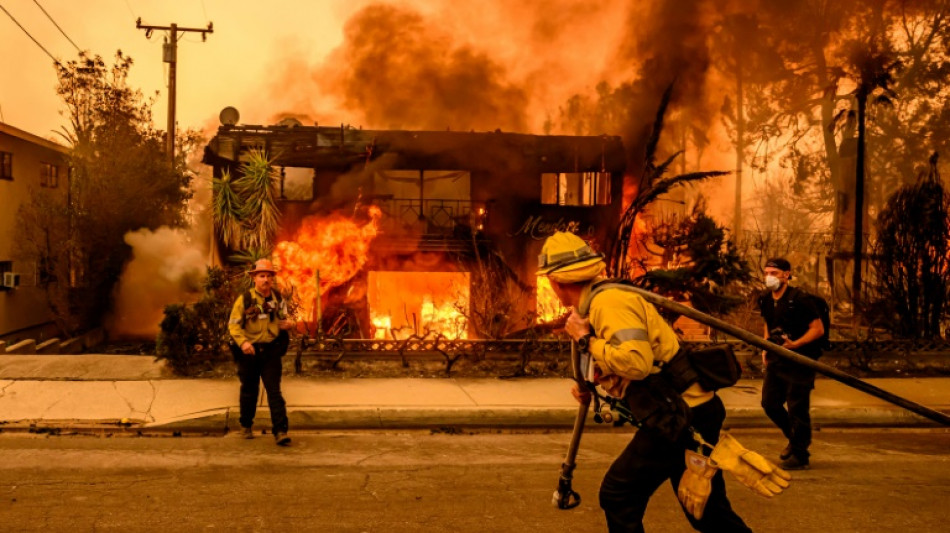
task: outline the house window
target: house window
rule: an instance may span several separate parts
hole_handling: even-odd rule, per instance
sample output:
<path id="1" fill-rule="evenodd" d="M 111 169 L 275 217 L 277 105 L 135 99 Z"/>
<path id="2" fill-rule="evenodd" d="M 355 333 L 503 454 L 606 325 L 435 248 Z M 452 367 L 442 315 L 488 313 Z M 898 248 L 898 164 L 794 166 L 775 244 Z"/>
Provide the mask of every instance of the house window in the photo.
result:
<path id="1" fill-rule="evenodd" d="M 7 290 L 7 288 L 4 282 L 4 274 L 13 272 L 13 261 L 0 261 L 0 291 Z"/>
<path id="2" fill-rule="evenodd" d="M 13 179 L 12 168 L 12 160 L 13 154 L 8 152 L 0 152 L 0 179 L 6 179 L 11 180 Z"/>
<path id="3" fill-rule="evenodd" d="M 610 174 L 606 172 L 583 172 L 579 173 L 542 173 L 541 178 L 542 183 L 541 204 L 549 204 L 579 206 L 607 205 L 611 203 L 610 184 Z"/>
<path id="4" fill-rule="evenodd" d="M 58 186 L 58 166 L 48 163 L 42 163 L 40 186 L 54 188 Z"/>

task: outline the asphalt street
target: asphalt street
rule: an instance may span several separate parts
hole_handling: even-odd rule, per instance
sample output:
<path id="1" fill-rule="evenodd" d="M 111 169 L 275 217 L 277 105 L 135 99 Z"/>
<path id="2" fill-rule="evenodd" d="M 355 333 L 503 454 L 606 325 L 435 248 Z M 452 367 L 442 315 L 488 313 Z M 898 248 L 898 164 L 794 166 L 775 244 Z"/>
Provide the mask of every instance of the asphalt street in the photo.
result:
<path id="1" fill-rule="evenodd" d="M 292 448 L 278 448 L 268 436 L 245 441 L 233 434 L 223 437 L 113 437 L 90 435 L 57 436 L 22 433 L 0 433 L 0 531 L 326 531 L 355 532 L 446 531 L 456 532 L 606 531 L 597 502 L 597 487 L 609 463 L 630 439 L 630 432 L 612 430 L 585 434 L 573 485 L 584 499 L 578 508 L 564 512 L 551 506 L 551 498 L 570 433 L 535 433 L 331 432 L 295 433 Z M 950 431 L 942 429 L 824 430 L 815 434 L 813 469 L 796 473 L 789 491 L 768 501 L 726 477 L 733 506 L 755 531 L 944 531 L 950 517 Z M 646 514 L 647 531 L 691 531 L 669 487 L 659 489 Z M 784 444 L 772 430 L 738 430 L 733 433 L 748 447 L 774 456 Z"/>

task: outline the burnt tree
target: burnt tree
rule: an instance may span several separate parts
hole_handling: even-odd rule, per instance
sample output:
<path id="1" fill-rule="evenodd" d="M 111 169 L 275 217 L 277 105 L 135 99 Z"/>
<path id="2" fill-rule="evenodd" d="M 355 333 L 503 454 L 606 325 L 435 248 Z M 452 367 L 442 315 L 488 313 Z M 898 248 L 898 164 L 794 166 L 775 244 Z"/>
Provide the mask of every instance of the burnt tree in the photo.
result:
<path id="1" fill-rule="evenodd" d="M 879 305 L 886 311 L 894 326 L 895 333 L 910 338 L 936 338 L 941 336 L 941 320 L 946 316 L 948 308 L 948 288 L 950 284 L 950 263 L 948 241 L 950 237 L 950 196 L 942 185 L 937 168 L 937 153 L 930 157 L 930 169 L 916 184 L 904 187 L 892 195 L 879 216 L 878 239 L 875 248 L 876 289 L 879 294 Z"/>

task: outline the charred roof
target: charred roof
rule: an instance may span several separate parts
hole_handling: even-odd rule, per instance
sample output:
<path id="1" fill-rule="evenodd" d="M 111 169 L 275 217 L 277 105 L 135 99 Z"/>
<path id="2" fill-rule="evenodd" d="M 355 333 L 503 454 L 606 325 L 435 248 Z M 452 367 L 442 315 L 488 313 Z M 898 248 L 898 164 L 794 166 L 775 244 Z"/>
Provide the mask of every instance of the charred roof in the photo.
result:
<path id="1" fill-rule="evenodd" d="M 500 168 L 529 167 L 541 172 L 574 172 L 591 171 L 624 172 L 625 158 L 621 139 L 617 136 L 555 136 L 492 132 L 418 131 L 392 130 L 363 130 L 350 127 L 228 125 L 219 127 L 218 132 L 205 148 L 204 162 L 215 166 L 235 166 L 242 153 L 253 148 L 263 148 L 274 160 L 274 165 L 328 170 L 347 171 L 360 165 L 364 166 L 386 155 L 388 168 L 425 169 L 464 169 L 472 171 L 496 171 Z"/>

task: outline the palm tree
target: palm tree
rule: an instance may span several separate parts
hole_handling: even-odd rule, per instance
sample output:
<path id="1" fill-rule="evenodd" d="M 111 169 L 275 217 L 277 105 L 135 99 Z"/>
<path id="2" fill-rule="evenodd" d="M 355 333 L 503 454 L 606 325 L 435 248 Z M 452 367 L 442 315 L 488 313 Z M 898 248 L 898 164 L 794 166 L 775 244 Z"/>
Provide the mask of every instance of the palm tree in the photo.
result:
<path id="1" fill-rule="evenodd" d="M 894 72 L 900 68 L 900 62 L 893 58 L 891 51 L 882 46 L 880 38 L 873 38 L 867 42 L 853 41 L 848 45 L 849 55 L 848 66 L 857 84 L 853 94 L 857 104 L 857 119 L 858 139 L 856 167 L 855 197 L 854 260 L 852 284 L 854 308 L 856 312 L 861 302 L 863 242 L 864 205 L 866 142 L 866 112 L 869 99 L 876 103 L 889 104 L 896 95 L 890 87 L 894 80 Z"/>
<path id="2" fill-rule="evenodd" d="M 663 94 L 650 137 L 647 142 L 645 163 L 637 189 L 636 196 L 622 214 L 616 239 L 611 249 L 609 260 L 609 270 L 616 276 L 629 278 L 629 248 L 635 222 L 638 215 L 647 205 L 677 186 L 718 176 L 727 175 L 728 171 L 711 171 L 687 173 L 669 177 L 664 177 L 673 161 L 684 152 L 678 151 L 660 164 L 656 165 L 656 152 L 663 126 L 665 114 L 672 94 L 673 84 L 671 83 Z"/>

